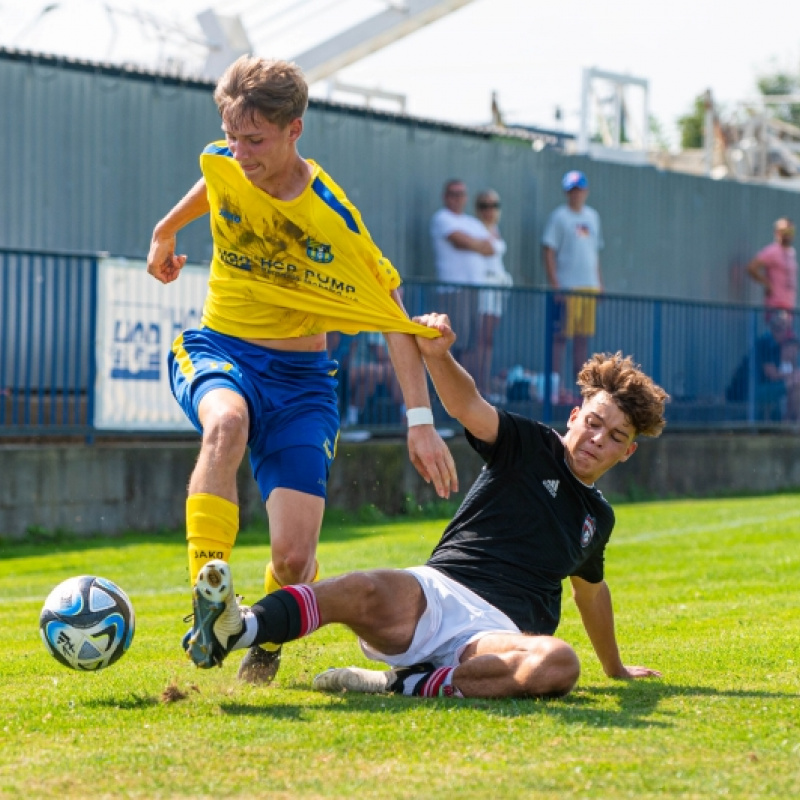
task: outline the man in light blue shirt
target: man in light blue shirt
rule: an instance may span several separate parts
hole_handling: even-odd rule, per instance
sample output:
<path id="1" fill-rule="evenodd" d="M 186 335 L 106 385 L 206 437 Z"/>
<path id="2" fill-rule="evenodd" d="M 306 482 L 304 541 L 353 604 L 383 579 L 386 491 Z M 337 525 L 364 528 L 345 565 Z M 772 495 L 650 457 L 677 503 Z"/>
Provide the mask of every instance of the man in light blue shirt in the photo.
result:
<path id="1" fill-rule="evenodd" d="M 556 290 L 562 290 L 568 294 L 555 294 L 556 308 L 553 353 L 553 369 L 562 375 L 564 355 L 567 340 L 572 340 L 572 376 L 577 375 L 588 356 L 588 339 L 595 334 L 596 295 L 602 292 L 599 253 L 603 246 L 600 218 L 597 212 L 586 204 L 588 193 L 588 180 L 582 172 L 573 170 L 565 174 L 562 180 L 562 187 L 566 194 L 567 202 L 554 210 L 548 219 L 543 236 L 543 256 L 549 286 Z"/>

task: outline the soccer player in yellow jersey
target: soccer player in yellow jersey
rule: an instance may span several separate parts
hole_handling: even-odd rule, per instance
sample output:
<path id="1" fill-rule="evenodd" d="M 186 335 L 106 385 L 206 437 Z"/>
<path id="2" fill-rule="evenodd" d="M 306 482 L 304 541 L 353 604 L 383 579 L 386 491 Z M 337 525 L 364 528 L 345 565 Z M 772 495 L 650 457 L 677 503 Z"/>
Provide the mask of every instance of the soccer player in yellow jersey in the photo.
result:
<path id="1" fill-rule="evenodd" d="M 238 531 L 239 513 L 235 474 L 249 446 L 252 471 L 265 502 L 269 523 L 272 559 L 266 568 L 265 587 L 268 594 L 284 585 L 313 581 L 317 576 L 316 548 L 323 516 L 328 472 L 335 452 L 339 423 L 335 392 L 337 364 L 326 355 L 326 332 L 380 331 L 384 333 L 407 409 L 409 454 L 418 471 L 444 499 L 459 488 L 453 458 L 433 426 L 425 369 L 414 335 L 436 336 L 436 332 L 409 321 L 398 295 L 399 275 L 371 240 L 357 210 L 323 169 L 297 152 L 309 95 L 306 80 L 296 64 L 245 56 L 232 64 L 218 82 L 214 95 L 226 140 L 209 145 L 200 158 L 203 176 L 155 227 L 148 257 L 148 272 L 164 284 L 177 280 L 187 257 L 176 253 L 176 232 L 198 217 L 210 213 L 214 251 L 201 328 L 184 331 L 174 343 L 169 357 L 172 392 L 202 437 L 200 453 L 189 482 L 186 517 L 190 578 L 194 588 L 199 570 L 211 559 L 228 559 Z M 280 647 L 267 645 L 249 650 L 238 672 L 241 679 L 256 683 L 271 682 L 280 662 Z M 183 644 L 196 663 L 204 661 L 206 648 L 196 619 Z"/>

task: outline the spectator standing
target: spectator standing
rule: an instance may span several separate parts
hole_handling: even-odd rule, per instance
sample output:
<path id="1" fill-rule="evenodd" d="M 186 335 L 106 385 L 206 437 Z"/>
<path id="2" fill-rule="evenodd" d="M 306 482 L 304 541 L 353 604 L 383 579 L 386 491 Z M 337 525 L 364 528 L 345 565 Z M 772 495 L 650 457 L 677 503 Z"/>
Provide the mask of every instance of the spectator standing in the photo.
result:
<path id="1" fill-rule="evenodd" d="M 490 390 L 492 360 L 495 334 L 501 320 L 508 295 L 507 291 L 495 289 L 480 289 L 478 297 L 477 382 L 480 391 L 487 395 Z M 503 258 L 506 251 L 506 244 L 501 235 L 499 228 L 499 222 L 501 211 L 501 202 L 497 192 L 490 189 L 479 193 L 476 198 L 476 216 L 484 225 L 493 244 L 494 251 L 491 255 L 482 257 L 483 267 L 480 281 L 482 285 L 494 285 L 507 288 L 513 285 L 513 279 L 504 267 Z"/>
<path id="2" fill-rule="evenodd" d="M 386 343 L 382 335 L 376 332 L 367 332 L 353 338 L 348 374 L 349 384 L 349 402 L 344 423 L 349 427 L 365 421 L 361 418 L 369 400 L 382 388 L 395 407 L 399 415 L 404 407 L 402 389 L 395 373 Z M 391 421 L 391 414 L 389 419 L 371 419 L 366 422 L 382 422 Z"/>
<path id="3" fill-rule="evenodd" d="M 603 289 L 601 276 L 599 252 L 604 247 L 600 218 L 596 210 L 586 205 L 589 189 L 588 179 L 583 172 L 573 170 L 566 173 L 562 180 L 562 188 L 566 195 L 566 202 L 552 212 L 547 222 L 543 237 L 543 255 L 548 283 L 553 289 L 578 294 L 556 295 L 556 314 L 553 353 L 553 371 L 563 374 L 563 361 L 567 340 L 572 340 L 572 374 L 578 374 L 588 355 L 588 340 L 595 332 L 596 299 L 593 295 L 601 293 Z"/>
<path id="4" fill-rule="evenodd" d="M 750 355 L 743 358 L 734 375 L 726 392 L 726 399 L 730 402 L 746 402 L 750 396 L 749 389 L 751 372 L 755 378 L 755 389 L 753 397 L 757 407 L 758 418 L 796 422 L 800 421 L 800 369 L 798 365 L 798 340 L 794 333 L 791 313 L 785 309 L 773 309 L 769 317 L 769 330 L 756 340 L 754 349 L 755 363 L 751 369 Z"/>
<path id="5" fill-rule="evenodd" d="M 483 258 L 495 254 L 494 245 L 483 224 L 478 220 L 465 212 L 468 200 L 467 185 L 461 179 L 451 179 L 446 182 L 443 192 L 443 206 L 432 217 L 430 229 L 434 251 L 437 276 L 441 284 L 452 284 L 440 287 L 437 304 L 441 313 L 447 313 L 459 333 L 459 339 L 454 348 L 454 355 L 460 360 L 470 360 L 476 337 L 475 322 L 477 315 L 477 301 L 476 292 L 468 287 L 480 284 L 484 269 Z"/>
<path id="6" fill-rule="evenodd" d="M 768 314 L 777 308 L 795 312 L 797 297 L 797 273 L 798 269 L 796 253 L 793 243 L 795 232 L 795 225 L 787 218 L 780 218 L 774 224 L 774 241 L 759 251 L 748 265 L 747 270 L 750 277 L 764 286 L 764 303 Z"/>

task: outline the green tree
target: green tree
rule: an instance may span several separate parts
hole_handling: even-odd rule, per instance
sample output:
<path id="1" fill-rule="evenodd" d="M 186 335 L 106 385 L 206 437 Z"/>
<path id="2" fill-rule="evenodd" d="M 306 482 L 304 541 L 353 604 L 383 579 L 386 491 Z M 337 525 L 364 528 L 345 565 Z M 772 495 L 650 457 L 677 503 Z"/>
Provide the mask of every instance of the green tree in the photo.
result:
<path id="1" fill-rule="evenodd" d="M 800 74 L 795 75 L 779 71 L 774 73 L 761 76 L 757 82 L 758 89 L 763 96 L 776 95 L 800 95 Z M 774 117 L 800 127 L 800 103 L 772 104 L 769 107 Z"/>
<path id="2" fill-rule="evenodd" d="M 699 148 L 703 146 L 706 108 L 706 94 L 705 93 L 695 97 L 691 111 L 678 118 L 678 126 L 681 133 L 681 145 L 682 149 Z"/>
<path id="3" fill-rule="evenodd" d="M 650 143 L 651 149 L 662 151 L 669 151 L 669 139 L 661 122 L 656 116 L 651 114 L 648 121 Z"/>

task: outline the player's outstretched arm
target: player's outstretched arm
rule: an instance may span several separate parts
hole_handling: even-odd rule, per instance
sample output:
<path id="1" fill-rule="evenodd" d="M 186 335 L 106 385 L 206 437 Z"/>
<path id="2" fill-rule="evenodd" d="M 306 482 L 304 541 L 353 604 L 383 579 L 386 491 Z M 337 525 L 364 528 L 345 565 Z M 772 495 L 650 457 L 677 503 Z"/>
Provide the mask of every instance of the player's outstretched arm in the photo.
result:
<path id="1" fill-rule="evenodd" d="M 451 453 L 432 423 L 409 426 L 407 439 L 410 461 L 426 482 L 433 483 L 438 496 L 445 499 L 458 490 L 458 481 L 456 467 Z M 431 409 L 424 366 L 413 335 L 398 333 L 386 333 L 386 340 L 393 366 L 399 382 L 407 409 Z"/>
<path id="2" fill-rule="evenodd" d="M 579 610 L 586 631 L 606 675 L 613 678 L 628 679 L 647 677 L 661 677 L 660 671 L 640 666 L 625 666 L 622 661 L 615 635 L 613 611 L 609 587 L 604 581 L 594 584 L 574 576 L 570 578 L 573 590 L 573 597 Z"/>
<path id="3" fill-rule="evenodd" d="M 409 456 L 414 466 L 426 482 L 433 483 L 438 496 L 448 499 L 451 493 L 459 490 L 456 467 L 452 455 L 432 423 L 409 426 L 408 433 Z M 412 334 L 387 333 L 385 337 L 391 360 L 401 388 L 406 409 L 431 409 L 425 367 L 415 338 Z M 393 299 L 404 309 L 396 289 L 392 294 Z"/>
<path id="4" fill-rule="evenodd" d="M 440 399 L 449 414 L 456 419 L 477 438 L 489 444 L 497 439 L 499 420 L 496 408 L 487 402 L 478 391 L 473 378 L 452 356 L 450 349 L 456 340 L 456 334 L 451 328 L 447 314 L 430 313 L 414 318 L 416 322 L 439 331 L 442 336 L 432 339 L 417 336 L 417 343 Z"/>
<path id="5" fill-rule="evenodd" d="M 186 255 L 175 255 L 177 232 L 188 224 L 209 211 L 205 181 L 201 178 L 161 221 L 155 226 L 147 259 L 147 272 L 164 284 L 176 280 L 187 259 Z"/>

